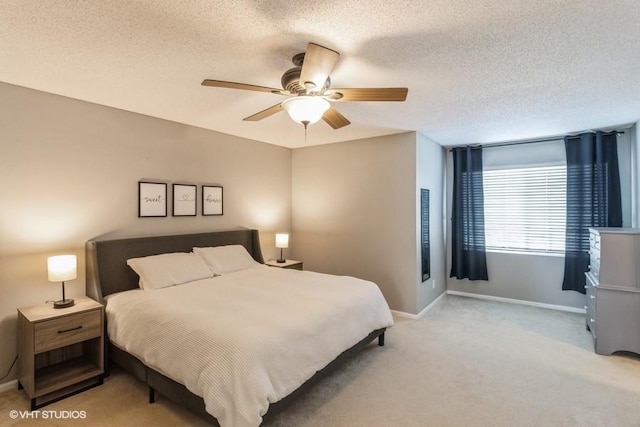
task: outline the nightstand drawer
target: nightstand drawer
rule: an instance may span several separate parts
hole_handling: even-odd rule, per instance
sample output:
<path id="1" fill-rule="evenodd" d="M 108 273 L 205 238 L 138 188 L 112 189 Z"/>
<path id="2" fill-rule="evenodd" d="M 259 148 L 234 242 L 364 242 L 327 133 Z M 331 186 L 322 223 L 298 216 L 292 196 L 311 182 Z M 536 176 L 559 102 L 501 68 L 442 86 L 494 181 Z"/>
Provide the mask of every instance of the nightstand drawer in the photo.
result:
<path id="1" fill-rule="evenodd" d="M 101 310 L 92 310 L 86 312 L 35 323 L 35 338 L 34 349 L 36 354 L 42 352 L 69 345 L 89 339 L 102 336 L 102 327 Z"/>

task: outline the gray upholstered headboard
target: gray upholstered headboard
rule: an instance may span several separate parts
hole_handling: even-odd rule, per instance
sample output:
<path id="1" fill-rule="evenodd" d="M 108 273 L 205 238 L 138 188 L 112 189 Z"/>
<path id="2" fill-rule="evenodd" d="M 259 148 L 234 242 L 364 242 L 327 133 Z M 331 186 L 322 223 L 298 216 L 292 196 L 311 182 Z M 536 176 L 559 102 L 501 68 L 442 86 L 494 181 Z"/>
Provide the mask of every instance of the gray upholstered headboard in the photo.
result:
<path id="1" fill-rule="evenodd" d="M 91 240 L 86 243 L 86 292 L 88 296 L 100 302 L 104 302 L 103 297 L 113 293 L 138 288 L 139 277 L 126 263 L 127 259 L 173 252 L 191 252 L 193 247 L 202 247 L 240 244 L 244 246 L 257 262 L 264 263 L 259 240 L 258 230 L 242 229 L 237 230 L 190 234 L 128 238 L 113 240 Z"/>

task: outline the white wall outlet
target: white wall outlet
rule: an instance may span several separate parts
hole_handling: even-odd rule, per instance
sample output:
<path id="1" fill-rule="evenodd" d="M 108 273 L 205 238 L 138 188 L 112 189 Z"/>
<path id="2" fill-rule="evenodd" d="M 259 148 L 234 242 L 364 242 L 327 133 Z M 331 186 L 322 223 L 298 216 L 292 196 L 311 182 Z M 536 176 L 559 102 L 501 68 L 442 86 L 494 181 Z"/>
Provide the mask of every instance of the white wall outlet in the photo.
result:
<path id="1" fill-rule="evenodd" d="M 433 279 L 432 282 L 432 289 L 435 289 L 436 283 L 435 279 Z"/>

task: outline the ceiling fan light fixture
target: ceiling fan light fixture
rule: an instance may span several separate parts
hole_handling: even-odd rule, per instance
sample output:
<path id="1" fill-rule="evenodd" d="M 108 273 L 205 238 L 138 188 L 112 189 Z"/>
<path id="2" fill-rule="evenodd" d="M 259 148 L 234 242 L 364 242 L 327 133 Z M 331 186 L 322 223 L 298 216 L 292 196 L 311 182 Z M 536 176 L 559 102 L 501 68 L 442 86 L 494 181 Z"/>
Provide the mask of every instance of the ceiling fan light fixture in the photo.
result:
<path id="1" fill-rule="evenodd" d="M 300 95 L 283 101 L 282 106 L 287 112 L 291 119 L 300 124 L 312 124 L 318 122 L 326 111 L 330 108 L 330 103 L 325 99 L 320 97 Z"/>

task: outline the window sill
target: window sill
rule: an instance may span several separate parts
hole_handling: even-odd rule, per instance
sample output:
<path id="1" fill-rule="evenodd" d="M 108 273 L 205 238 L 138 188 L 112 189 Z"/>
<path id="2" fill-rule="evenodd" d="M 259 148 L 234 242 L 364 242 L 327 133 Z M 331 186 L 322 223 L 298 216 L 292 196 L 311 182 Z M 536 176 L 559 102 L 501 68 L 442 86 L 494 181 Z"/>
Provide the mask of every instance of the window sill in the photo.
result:
<path id="1" fill-rule="evenodd" d="M 516 255 L 536 256 L 551 257 L 556 257 L 565 258 L 565 253 L 545 252 L 521 251 L 514 250 L 486 249 L 486 252 L 491 253 L 509 254 Z"/>

